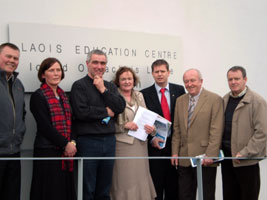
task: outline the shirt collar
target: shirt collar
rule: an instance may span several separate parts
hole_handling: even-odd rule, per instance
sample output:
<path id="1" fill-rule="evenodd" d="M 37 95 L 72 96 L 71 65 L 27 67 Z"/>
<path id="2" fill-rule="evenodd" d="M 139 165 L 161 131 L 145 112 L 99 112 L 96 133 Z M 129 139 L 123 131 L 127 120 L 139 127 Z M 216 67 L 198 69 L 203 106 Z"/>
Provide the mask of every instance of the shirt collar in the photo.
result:
<path id="1" fill-rule="evenodd" d="M 233 98 L 237 98 L 241 97 L 246 94 L 247 90 L 247 87 L 245 87 L 245 89 L 237 95 L 235 96 L 231 93 L 233 92 L 230 92 L 230 96 Z"/>
<path id="2" fill-rule="evenodd" d="M 195 96 L 191 96 L 189 93 L 189 99 L 193 98 L 197 103 L 197 99 L 198 100 L 203 89 L 203 87 L 201 87 L 200 92 Z"/>
<path id="3" fill-rule="evenodd" d="M 161 87 L 156 83 L 155 82 L 155 86 L 157 93 L 160 93 L 160 89 L 163 87 Z M 167 83 L 166 87 L 163 88 L 166 88 L 167 91 L 169 91 L 169 83 Z"/>
<path id="4" fill-rule="evenodd" d="M 6 76 L 7 81 L 10 81 L 10 79 L 13 83 L 14 79 L 14 74 L 13 73 L 9 76 L 10 77 Z"/>

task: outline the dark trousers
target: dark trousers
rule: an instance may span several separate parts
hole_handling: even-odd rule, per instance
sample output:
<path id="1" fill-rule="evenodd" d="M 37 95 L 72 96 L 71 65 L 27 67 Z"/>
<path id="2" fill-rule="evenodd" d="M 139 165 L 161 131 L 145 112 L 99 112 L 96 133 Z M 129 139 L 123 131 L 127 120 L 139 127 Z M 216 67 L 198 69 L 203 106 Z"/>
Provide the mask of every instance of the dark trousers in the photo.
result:
<path id="1" fill-rule="evenodd" d="M 233 167 L 232 160 L 224 160 L 221 167 L 222 171 L 223 191 L 223 199 L 226 200 L 257 200 L 259 195 L 260 187 L 260 169 L 258 164 L 250 166 L 237 167 Z"/>
<path id="2" fill-rule="evenodd" d="M 196 200 L 197 182 L 197 172 L 196 168 L 188 167 L 180 167 L 178 168 L 179 188 L 179 200 Z M 215 200 L 215 196 L 216 178 L 217 167 L 204 167 L 203 165 L 202 169 L 203 189 L 203 199 L 206 200 Z"/>
<path id="3" fill-rule="evenodd" d="M 21 180 L 21 164 L 19 160 L 12 160 L 14 161 L 8 160 L 3 160 L 5 161 L 0 161 L 0 195 L 1 195 L 0 199 L 3 200 L 20 200 Z M 17 153 L 12 155 L 2 156 L 0 157 L 20 157 L 20 153 Z"/>
<path id="4" fill-rule="evenodd" d="M 114 160 L 84 160 L 83 173 L 83 200 L 110 200 L 110 190 L 112 179 Z M 88 135 L 84 136 L 79 136 L 77 140 L 77 144 L 78 156 L 83 157 L 115 157 L 115 151 L 116 141 L 114 135 L 101 135 L 97 136 Z"/>
<path id="5" fill-rule="evenodd" d="M 171 165 L 171 161 L 168 159 L 157 160 L 155 159 L 150 159 L 149 162 L 150 167 L 150 171 L 157 195 L 156 200 L 177 200 L 178 198 L 178 173 L 174 166 Z M 171 154 L 171 140 L 168 138 L 165 148 L 160 150 L 153 148 L 149 142 L 148 146 L 149 156 L 170 156 Z"/>

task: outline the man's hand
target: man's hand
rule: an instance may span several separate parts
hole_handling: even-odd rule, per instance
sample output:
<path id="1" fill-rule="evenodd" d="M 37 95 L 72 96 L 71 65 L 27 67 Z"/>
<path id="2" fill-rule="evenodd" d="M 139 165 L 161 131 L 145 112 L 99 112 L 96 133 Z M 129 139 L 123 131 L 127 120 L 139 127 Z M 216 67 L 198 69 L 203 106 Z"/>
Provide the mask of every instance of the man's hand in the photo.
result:
<path id="1" fill-rule="evenodd" d="M 213 160 L 211 159 L 207 159 L 203 158 L 202 163 L 204 166 L 209 166 L 209 165 L 213 164 Z M 205 157 L 206 157 L 206 156 L 205 155 Z"/>
<path id="2" fill-rule="evenodd" d="M 151 134 L 154 130 L 155 132 L 155 126 L 145 125 L 144 124 L 144 128 L 147 134 Z"/>
<path id="3" fill-rule="evenodd" d="M 173 154 L 172 157 L 176 157 L 177 158 L 172 158 L 171 160 L 171 164 L 176 167 L 177 170 L 178 162 L 178 158 L 177 160 L 178 155 L 177 154 Z"/>
<path id="4" fill-rule="evenodd" d="M 131 130 L 136 131 L 138 128 L 137 124 L 131 121 L 132 122 L 127 122 L 124 127 L 129 130 Z"/>
<path id="5" fill-rule="evenodd" d="M 106 108 L 108 115 L 108 116 L 113 117 L 114 117 L 115 114 L 114 113 L 109 107 L 106 107 Z"/>
<path id="6" fill-rule="evenodd" d="M 161 148 L 159 143 L 163 143 L 165 141 L 163 139 L 156 137 L 154 137 L 151 141 L 152 148 L 153 147 L 159 149 L 163 149 Z"/>
<path id="7" fill-rule="evenodd" d="M 103 78 L 97 75 L 95 75 L 94 78 L 93 83 L 96 87 L 100 93 L 104 93 L 105 89 L 106 89 L 104 85 L 104 81 Z"/>
<path id="8" fill-rule="evenodd" d="M 241 152 L 238 152 L 235 157 L 238 158 L 244 157 L 239 153 Z M 233 161 L 238 164 L 240 164 L 240 160 L 236 159 Z"/>

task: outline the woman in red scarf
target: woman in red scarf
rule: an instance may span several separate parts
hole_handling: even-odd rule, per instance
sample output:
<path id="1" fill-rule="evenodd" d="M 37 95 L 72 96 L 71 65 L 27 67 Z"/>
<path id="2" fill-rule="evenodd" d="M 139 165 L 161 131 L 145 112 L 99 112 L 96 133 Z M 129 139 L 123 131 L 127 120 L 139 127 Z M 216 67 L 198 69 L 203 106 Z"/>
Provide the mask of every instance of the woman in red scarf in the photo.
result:
<path id="1" fill-rule="evenodd" d="M 58 85 L 64 77 L 64 73 L 61 62 L 55 58 L 46 58 L 41 64 L 38 73 L 38 79 L 42 82 L 41 87 L 32 94 L 30 101 L 30 109 L 37 123 L 37 131 L 34 146 L 34 157 L 73 157 L 76 152 L 76 144 L 71 135 L 71 108 L 67 97 L 65 93 Z M 76 198 L 73 173 L 73 160 L 35 160 L 33 163 L 33 173 L 31 191 L 31 200 L 75 200 Z"/>

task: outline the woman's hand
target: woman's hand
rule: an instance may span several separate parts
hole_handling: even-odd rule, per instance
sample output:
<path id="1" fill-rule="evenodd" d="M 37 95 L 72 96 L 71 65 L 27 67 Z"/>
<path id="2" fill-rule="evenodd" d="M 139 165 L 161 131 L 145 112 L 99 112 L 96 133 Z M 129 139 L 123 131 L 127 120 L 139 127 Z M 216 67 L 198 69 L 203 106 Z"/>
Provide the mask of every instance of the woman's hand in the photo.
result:
<path id="1" fill-rule="evenodd" d="M 124 128 L 131 130 L 136 131 L 138 128 L 137 124 L 131 121 L 132 122 L 127 122 L 124 126 Z"/>
<path id="2" fill-rule="evenodd" d="M 76 145 L 72 142 L 68 142 L 66 146 L 65 147 L 64 155 L 68 157 L 73 157 L 76 153 L 77 152 Z"/>
<path id="3" fill-rule="evenodd" d="M 144 128 L 147 134 L 150 134 L 155 131 L 155 126 L 145 125 Z"/>

